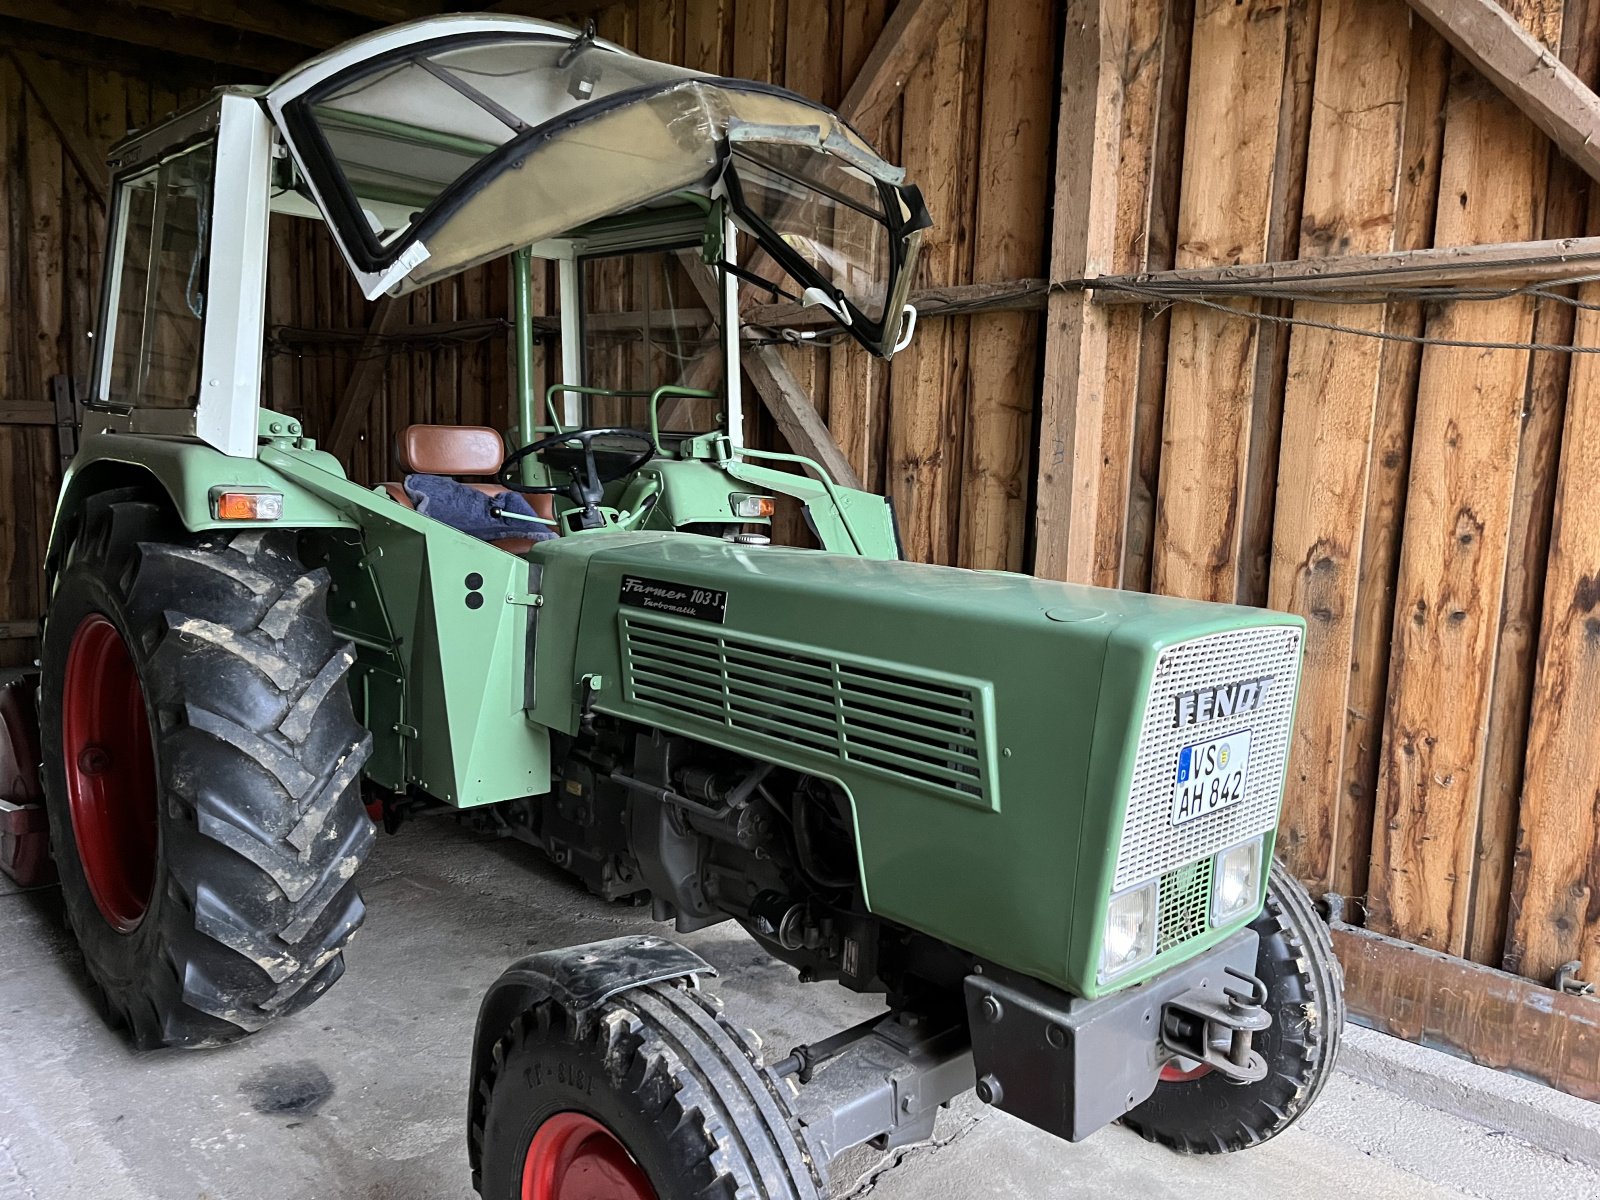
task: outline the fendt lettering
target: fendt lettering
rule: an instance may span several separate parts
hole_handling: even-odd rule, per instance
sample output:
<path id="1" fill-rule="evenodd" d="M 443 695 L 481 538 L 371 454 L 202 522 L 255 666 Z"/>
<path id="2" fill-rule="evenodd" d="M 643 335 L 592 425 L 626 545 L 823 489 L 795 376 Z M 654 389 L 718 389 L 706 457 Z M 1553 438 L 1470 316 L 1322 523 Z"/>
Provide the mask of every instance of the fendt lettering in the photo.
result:
<path id="1" fill-rule="evenodd" d="M 1212 720 L 1241 715 L 1252 712 L 1266 704 L 1273 681 L 1271 675 L 1259 678 L 1187 692 L 1175 697 L 1175 726 L 1180 727 L 1206 723 Z"/>

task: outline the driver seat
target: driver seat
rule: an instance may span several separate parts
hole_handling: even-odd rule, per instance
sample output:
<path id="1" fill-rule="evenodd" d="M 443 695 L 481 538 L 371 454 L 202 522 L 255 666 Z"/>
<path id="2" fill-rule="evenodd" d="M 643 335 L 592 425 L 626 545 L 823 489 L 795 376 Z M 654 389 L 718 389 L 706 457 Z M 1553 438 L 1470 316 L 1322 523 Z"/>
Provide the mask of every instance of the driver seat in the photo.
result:
<path id="1" fill-rule="evenodd" d="M 505 458 L 505 445 L 499 432 L 490 427 L 414 424 L 404 428 L 397 438 L 395 452 L 396 462 L 405 474 L 426 474 L 457 477 L 473 489 L 492 496 L 508 490 L 497 482 L 477 482 L 497 477 Z M 549 495 L 527 495 L 527 500 L 537 515 L 547 520 L 555 520 L 553 497 Z M 524 554 L 536 544 L 532 539 L 512 537 L 494 540 L 490 544 L 514 554 Z M 415 508 L 400 482 L 383 482 L 379 486 L 392 499 L 408 508 Z"/>

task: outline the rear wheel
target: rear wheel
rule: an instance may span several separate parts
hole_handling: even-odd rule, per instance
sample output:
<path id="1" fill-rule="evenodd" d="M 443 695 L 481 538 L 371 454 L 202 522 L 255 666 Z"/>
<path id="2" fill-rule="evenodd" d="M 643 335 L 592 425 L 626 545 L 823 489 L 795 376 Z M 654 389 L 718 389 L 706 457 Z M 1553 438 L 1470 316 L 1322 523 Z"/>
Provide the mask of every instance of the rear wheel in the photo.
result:
<path id="1" fill-rule="evenodd" d="M 51 832 L 67 913 L 109 1021 L 126 1027 L 139 1048 L 210 1045 L 233 1040 L 309 1003 L 341 976 L 343 949 L 365 914 L 352 878 L 373 843 L 373 830 L 360 801 L 359 777 L 371 740 L 354 719 L 344 679 L 353 651 L 336 637 L 325 614 L 326 571 L 306 571 L 295 555 L 292 531 L 186 534 L 136 493 L 115 493 L 91 500 L 58 579 L 44 631 L 41 680 L 42 750 Z"/>
<path id="2" fill-rule="evenodd" d="M 682 984 L 657 984 L 622 993 L 581 1018 L 548 1000 L 521 1016 L 497 1043 L 476 1099 L 470 1140 L 475 1184 L 484 1200 L 730 1200 L 747 1196 L 775 1200 L 820 1200 L 825 1183 L 800 1140 L 785 1085 L 767 1074 L 751 1044 L 722 1018 L 715 1000 Z"/>
<path id="3" fill-rule="evenodd" d="M 1253 926 L 1261 938 L 1256 973 L 1266 986 L 1272 1026 L 1257 1037 L 1255 1047 L 1267 1061 L 1267 1076 L 1254 1084 L 1236 1085 L 1202 1065 L 1179 1063 L 1165 1069 L 1153 1095 L 1126 1115 L 1123 1122 L 1148 1139 L 1185 1154 L 1220 1154 L 1256 1146 L 1288 1128 L 1315 1101 L 1333 1071 L 1345 1015 L 1342 969 L 1334 954 L 1329 931 L 1305 890 L 1280 863 L 1272 864 L 1265 909 Z"/>

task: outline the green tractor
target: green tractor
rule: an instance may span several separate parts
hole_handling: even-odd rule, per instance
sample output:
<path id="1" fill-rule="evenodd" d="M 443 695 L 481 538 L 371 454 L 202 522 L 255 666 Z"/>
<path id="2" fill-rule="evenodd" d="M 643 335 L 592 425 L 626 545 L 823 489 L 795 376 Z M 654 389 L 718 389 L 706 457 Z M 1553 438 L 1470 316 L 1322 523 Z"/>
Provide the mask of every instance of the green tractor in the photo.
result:
<path id="1" fill-rule="evenodd" d="M 1227 1152 L 1271 1138 L 1307 1109 L 1331 1071 L 1343 1015 L 1340 971 L 1312 902 L 1272 858 L 1302 654 L 1303 623 L 1294 616 L 901 561 L 893 508 L 803 459 L 745 444 L 738 362 L 747 340 L 806 334 L 741 326 L 755 301 L 821 309 L 841 332 L 886 359 L 913 334 L 908 296 L 927 213 L 917 190 L 831 111 L 779 88 L 654 63 L 562 26 L 509 17 L 447 16 L 384 30 L 313 60 L 266 89 L 232 88 L 117 146 L 96 369 L 50 543 L 39 696 L 45 808 L 68 914 L 107 1014 L 140 1047 L 225 1044 L 308 1005 L 337 981 L 364 910 L 356 886 L 381 820 L 437 807 L 537 847 L 602 897 L 642 904 L 684 933 L 730 919 L 806 981 L 884 996 L 882 1016 L 768 1064 L 701 986 L 712 967 L 665 936 L 639 936 L 530 956 L 509 968 L 483 1001 L 472 1064 L 468 1141 L 474 1183 L 485 1198 L 822 1196 L 841 1152 L 926 1139 L 941 1108 L 963 1092 L 1072 1141 L 1117 1120 L 1183 1152 Z M 395 482 L 358 486 L 297 417 L 262 407 L 264 294 L 272 213 L 323 221 L 368 298 L 403 293 L 503 255 L 515 258 L 514 429 L 414 426 L 401 434 Z M 798 504 L 820 550 L 771 544 L 775 505 Z M 558 320 L 534 313 L 534 277 L 553 280 Z"/>

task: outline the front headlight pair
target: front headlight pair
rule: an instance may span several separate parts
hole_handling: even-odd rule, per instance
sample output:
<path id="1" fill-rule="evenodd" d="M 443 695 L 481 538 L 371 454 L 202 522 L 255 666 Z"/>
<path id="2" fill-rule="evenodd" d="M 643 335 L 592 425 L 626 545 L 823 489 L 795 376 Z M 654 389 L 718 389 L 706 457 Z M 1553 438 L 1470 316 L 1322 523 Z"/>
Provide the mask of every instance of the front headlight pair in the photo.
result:
<path id="1" fill-rule="evenodd" d="M 1159 945 L 1159 880 L 1152 880 L 1111 897 L 1101 943 L 1100 977 L 1103 982 L 1122 975 L 1153 958 Z M 1263 839 L 1259 837 L 1219 852 L 1213 857 L 1209 923 L 1214 928 L 1228 924 L 1253 907 L 1261 886 Z"/>

